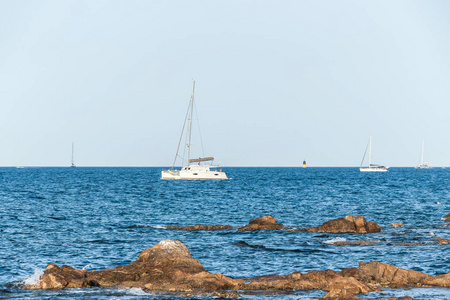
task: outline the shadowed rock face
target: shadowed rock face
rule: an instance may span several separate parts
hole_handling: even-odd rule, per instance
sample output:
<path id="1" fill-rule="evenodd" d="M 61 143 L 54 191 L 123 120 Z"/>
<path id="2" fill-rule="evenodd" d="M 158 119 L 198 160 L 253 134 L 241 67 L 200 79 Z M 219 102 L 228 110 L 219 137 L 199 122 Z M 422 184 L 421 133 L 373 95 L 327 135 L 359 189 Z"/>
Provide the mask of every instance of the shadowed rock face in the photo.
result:
<path id="1" fill-rule="evenodd" d="M 250 220 L 248 225 L 239 228 L 238 231 L 243 231 L 262 230 L 279 230 L 284 228 L 283 224 L 276 224 L 276 219 L 271 216 L 267 215 L 269 216 L 264 216 Z"/>
<path id="2" fill-rule="evenodd" d="M 332 220 L 328 221 L 321 225 L 317 227 L 313 227 L 305 229 L 300 229 L 295 231 L 319 232 L 332 233 L 375 233 L 381 231 L 381 228 L 377 223 L 373 222 L 367 222 L 363 216 L 359 216 L 355 217 L 351 215 L 347 215 L 346 217 Z"/>
<path id="3" fill-rule="evenodd" d="M 233 227 L 229 225 L 208 225 L 196 224 L 198 225 L 180 226 L 167 226 L 168 229 L 179 230 L 193 231 L 198 230 L 220 230 L 233 229 Z"/>
<path id="4" fill-rule="evenodd" d="M 445 221 L 450 222 L 450 213 L 448 214 L 444 217 L 444 219 Z"/>
<path id="5" fill-rule="evenodd" d="M 25 287 L 31 289 L 55 289 L 70 288 L 103 287 L 141 288 L 156 293 L 164 293 L 182 296 L 200 295 L 233 298 L 239 297 L 239 293 L 250 293 L 254 292 L 272 294 L 296 290 L 310 290 L 315 289 L 329 292 L 323 299 L 359 299 L 353 294 L 366 293 L 372 291 L 378 291 L 384 287 L 394 288 L 431 286 L 450 287 L 450 273 L 434 277 L 421 272 L 404 270 L 391 265 L 378 262 L 360 263 L 359 268 L 350 268 L 337 272 L 331 270 L 319 271 L 311 271 L 305 274 L 297 272 L 287 275 L 270 275 L 240 279 L 234 279 L 218 273 L 211 273 L 205 270 L 199 261 L 192 258 L 190 253 L 186 246 L 179 241 L 165 240 L 148 249 L 142 251 L 137 260 L 127 265 L 101 271 L 89 271 L 75 269 L 69 266 L 58 267 L 54 264 L 49 264 L 41 277 L 38 285 Z"/>

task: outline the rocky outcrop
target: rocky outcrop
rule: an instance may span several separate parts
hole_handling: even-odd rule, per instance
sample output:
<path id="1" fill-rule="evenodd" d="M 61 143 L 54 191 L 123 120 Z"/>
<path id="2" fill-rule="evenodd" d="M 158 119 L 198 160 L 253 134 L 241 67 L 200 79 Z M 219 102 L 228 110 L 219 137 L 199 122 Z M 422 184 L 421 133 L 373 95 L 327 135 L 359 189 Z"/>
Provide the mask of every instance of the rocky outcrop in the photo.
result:
<path id="1" fill-rule="evenodd" d="M 404 226 L 404 224 L 400 222 L 396 222 L 398 223 L 394 223 L 389 226 L 391 227 L 395 227 Z"/>
<path id="2" fill-rule="evenodd" d="M 108 287 L 139 288 L 147 290 L 164 290 L 174 292 L 184 292 L 198 289 L 214 291 L 236 290 L 244 283 L 242 280 L 229 278 L 219 273 L 214 274 L 206 271 L 200 262 L 192 258 L 186 246 L 179 241 L 165 240 L 160 242 L 153 247 L 142 251 L 137 260 L 127 265 L 101 271 L 94 271 L 78 270 L 68 266 L 59 267 L 54 264 L 49 264 L 40 279 L 39 285 L 27 287 L 31 289 L 51 289 L 93 287 Z"/>
<path id="3" fill-rule="evenodd" d="M 450 213 L 448 214 L 444 217 L 444 219 L 445 221 L 450 222 Z"/>
<path id="4" fill-rule="evenodd" d="M 207 230 L 211 231 L 216 230 L 220 230 L 233 229 L 233 227 L 229 225 L 208 225 L 196 224 L 198 225 L 180 226 L 167 226 L 168 229 L 179 230 L 191 231 L 202 230 Z"/>
<path id="5" fill-rule="evenodd" d="M 25 287 L 31 289 L 49 289 L 103 287 L 138 288 L 158 294 L 163 293 L 179 296 L 191 296 L 196 295 L 235 298 L 239 297 L 239 293 L 266 293 L 274 294 L 297 290 L 322 290 L 328 292 L 323 299 L 358 299 L 357 294 L 379 291 L 383 288 L 427 287 L 431 286 L 450 287 L 450 272 L 439 276 L 432 276 L 421 272 L 404 270 L 395 266 L 374 261 L 367 263 L 360 262 L 359 268 L 350 268 L 337 272 L 331 270 L 313 271 L 303 274 L 299 272 L 294 272 L 288 275 L 270 275 L 238 279 L 227 277 L 219 273 L 211 273 L 205 270 L 200 262 L 194 259 L 185 245 L 178 241 L 166 240 L 160 242 L 154 246 L 141 252 L 136 261 L 127 265 L 101 271 L 78 270 L 68 266 L 59 267 L 54 264 L 49 264 L 37 285 Z"/>
<path id="6" fill-rule="evenodd" d="M 265 216 L 264 216 L 250 220 L 248 225 L 239 228 L 238 231 L 244 231 L 263 230 L 279 230 L 284 228 L 283 224 L 276 224 L 276 219 L 269 215 Z"/>
<path id="7" fill-rule="evenodd" d="M 371 286 L 395 288 L 404 288 L 408 286 L 419 287 L 426 286 L 430 286 L 429 281 L 434 278 L 427 274 L 418 271 L 402 269 L 389 264 L 373 261 L 369 263 L 359 262 L 359 273 L 358 278 L 363 282 Z"/>
<path id="8" fill-rule="evenodd" d="M 295 231 L 319 232 L 334 233 L 375 233 L 381 231 L 381 228 L 377 223 L 373 222 L 366 222 L 366 220 L 363 216 L 359 216 L 355 217 L 351 215 L 347 215 L 346 217 L 342 218 L 335 219 L 328 221 L 321 225 L 317 227 L 313 227 L 305 229 L 300 229 Z"/>

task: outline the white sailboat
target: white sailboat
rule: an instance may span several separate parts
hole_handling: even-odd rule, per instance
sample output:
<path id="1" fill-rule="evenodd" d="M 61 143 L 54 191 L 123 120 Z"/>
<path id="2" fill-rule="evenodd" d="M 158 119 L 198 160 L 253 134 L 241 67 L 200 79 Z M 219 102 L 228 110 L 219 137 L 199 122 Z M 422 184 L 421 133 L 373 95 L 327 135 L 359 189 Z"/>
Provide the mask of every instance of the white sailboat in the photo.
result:
<path id="1" fill-rule="evenodd" d="M 369 148 L 369 163 L 368 167 L 362 167 L 362 165 L 364 161 L 367 150 L 367 146 L 365 151 L 359 170 L 360 168 L 360 172 L 387 172 L 389 167 L 382 166 L 377 164 L 372 164 L 371 159 L 371 153 L 372 137 L 370 137 L 368 146 Z"/>
<path id="2" fill-rule="evenodd" d="M 74 163 L 74 144 L 72 141 L 72 153 L 71 166 L 69 167 L 76 167 Z"/>
<path id="3" fill-rule="evenodd" d="M 421 161 L 420 165 L 415 167 L 417 169 L 430 169 L 433 167 L 429 164 L 431 163 L 424 162 L 424 140 L 422 143 Z"/>
<path id="4" fill-rule="evenodd" d="M 192 94 L 188 110 L 186 116 L 177 150 L 172 168 L 167 170 L 162 170 L 161 175 L 161 179 L 166 180 L 224 180 L 228 179 L 227 174 L 221 170 L 223 169 L 217 170 L 218 166 L 211 165 L 214 159 L 213 157 L 194 158 L 190 158 L 192 124 L 192 120 L 194 105 L 194 100 L 195 82 L 194 80 Z M 187 150 L 187 164 L 180 169 L 175 169 L 176 160 L 177 160 L 181 142 L 186 124 L 186 122 L 189 122 L 188 134 L 186 146 Z M 205 164 L 205 162 L 210 162 L 210 164 Z"/>

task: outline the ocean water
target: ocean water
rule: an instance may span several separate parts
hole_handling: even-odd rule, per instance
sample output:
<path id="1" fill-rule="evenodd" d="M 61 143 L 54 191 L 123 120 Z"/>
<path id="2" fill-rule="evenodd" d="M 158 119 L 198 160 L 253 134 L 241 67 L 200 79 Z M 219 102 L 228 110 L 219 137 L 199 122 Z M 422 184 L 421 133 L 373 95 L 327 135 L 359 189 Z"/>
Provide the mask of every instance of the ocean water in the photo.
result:
<path id="1" fill-rule="evenodd" d="M 49 263 L 64 264 L 89 270 L 100 270 L 130 263 L 136 259 L 141 251 L 165 239 L 174 239 L 183 242 L 208 271 L 237 278 L 242 277 L 331 269 L 336 271 L 374 260 L 434 275 L 450 272 L 450 245 L 436 245 L 434 237 L 450 238 L 450 226 L 444 226 L 443 217 L 450 212 L 450 169 L 416 170 L 412 168 L 393 168 L 387 173 L 361 173 L 355 168 L 224 168 L 231 180 L 225 181 L 163 181 L 159 180 L 161 168 L 79 168 L 0 168 L 0 299 L 83 299 L 168 299 L 173 296 L 153 295 L 138 289 L 91 288 L 48 291 L 23 290 L 21 286 L 35 282 Z M 293 228 L 311 227 L 349 214 L 365 216 L 367 221 L 375 221 L 383 228 L 380 234 L 337 234 L 277 231 L 238 232 L 237 229 L 218 231 L 177 231 L 166 229 L 166 225 L 224 224 L 239 227 L 247 224 L 250 219 L 271 214 L 278 222 Z M 365 298 L 385 298 L 391 296 L 411 296 L 415 299 L 450 299 L 450 288 L 413 288 L 409 289 L 390 289 L 359 296 Z M 323 291 L 296 291 L 285 295 L 267 296 L 243 295 L 244 299 L 316 299 L 325 295 Z M 336 246 L 331 243 L 340 240 L 375 240 L 380 244 L 361 246 Z M 393 228 L 388 226 L 396 221 L 410 226 Z M 405 243 L 420 243 L 420 246 L 401 246 Z"/>

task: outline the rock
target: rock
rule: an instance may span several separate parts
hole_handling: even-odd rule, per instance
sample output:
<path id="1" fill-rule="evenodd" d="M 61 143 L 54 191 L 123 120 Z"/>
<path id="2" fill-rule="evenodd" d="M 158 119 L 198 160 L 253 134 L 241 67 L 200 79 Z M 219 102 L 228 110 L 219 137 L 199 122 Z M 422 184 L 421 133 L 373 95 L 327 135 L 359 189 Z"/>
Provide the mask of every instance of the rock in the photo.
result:
<path id="1" fill-rule="evenodd" d="M 450 222 L 450 213 L 448 214 L 444 217 L 444 219 L 445 221 Z"/>
<path id="2" fill-rule="evenodd" d="M 198 225 L 182 226 L 167 226 L 168 229 L 179 230 L 193 231 L 198 230 L 207 230 L 211 231 L 216 230 L 221 230 L 232 229 L 233 227 L 229 225 L 208 225 L 196 224 Z"/>
<path id="3" fill-rule="evenodd" d="M 345 289 L 333 289 L 322 298 L 320 299 L 327 299 L 334 300 L 332 299 L 339 300 L 356 300 L 360 299 L 360 298 Z"/>
<path id="4" fill-rule="evenodd" d="M 366 284 L 371 284 L 377 286 L 396 288 L 403 288 L 407 286 L 413 286 L 418 287 L 426 285 L 427 281 L 433 278 L 432 276 L 421 272 L 410 270 L 410 271 L 399 268 L 392 265 L 373 261 L 369 263 L 359 262 L 359 279 Z"/>
<path id="5" fill-rule="evenodd" d="M 395 227 L 404 226 L 404 224 L 400 222 L 398 223 L 394 223 L 389 226 L 391 227 Z"/>
<path id="6" fill-rule="evenodd" d="M 347 215 L 346 217 L 342 218 L 335 219 L 328 221 L 321 225 L 317 227 L 313 227 L 301 230 L 301 231 L 316 232 L 339 233 L 375 233 L 381 231 L 381 228 L 377 223 L 373 222 L 366 222 L 365 218 L 362 216 L 355 217 L 351 215 Z"/>
<path id="7" fill-rule="evenodd" d="M 39 285 L 28 287 L 32 289 L 50 289 L 75 288 L 96 286 L 102 287 L 142 288 L 148 290 L 164 290 L 174 292 L 190 292 L 198 289 L 204 291 L 218 291 L 235 290 L 244 284 L 243 280 L 230 278 L 218 273 L 210 273 L 206 271 L 198 260 L 193 259 L 187 247 L 179 241 L 164 240 L 152 247 L 141 252 L 137 260 L 127 265 L 101 271 L 94 271 L 78 270 L 68 266 L 59 267 L 53 264 L 49 264 L 40 279 Z"/>
<path id="8" fill-rule="evenodd" d="M 339 245 L 337 246 L 346 245 L 368 245 L 379 244 L 378 242 L 372 241 L 336 241 L 338 242 L 334 242 L 333 245 Z"/>
<path id="9" fill-rule="evenodd" d="M 429 278 L 429 279 L 426 283 L 431 286 L 445 287 L 448 288 L 450 287 L 450 272 L 434 277 Z"/>
<path id="10" fill-rule="evenodd" d="M 126 265 L 100 271 L 78 270 L 66 265 L 59 267 L 54 264 L 49 264 L 37 285 L 23 287 L 29 289 L 53 289 L 99 287 L 140 288 L 153 293 L 187 297 L 196 296 L 238 298 L 240 293 L 260 293 L 274 295 L 297 290 L 322 290 L 328 292 L 323 299 L 359 299 L 354 295 L 374 291 L 379 291 L 383 288 L 403 288 L 408 286 L 419 287 L 431 286 L 450 287 L 450 273 L 434 277 L 421 272 L 401 269 L 395 266 L 374 261 L 368 263 L 360 262 L 359 268 L 350 268 L 337 272 L 332 270 L 316 271 L 310 271 L 305 274 L 294 272 L 288 275 L 269 275 L 239 279 L 235 279 L 225 276 L 220 273 L 211 273 L 205 270 L 200 262 L 192 257 L 187 247 L 179 241 L 164 240 L 152 247 L 141 252 L 136 261 Z"/>
<path id="11" fill-rule="evenodd" d="M 437 236 L 438 244 L 450 244 L 450 239 L 445 239 L 438 237 Z"/>
<path id="12" fill-rule="evenodd" d="M 248 225 L 239 228 L 238 231 L 244 231 L 263 230 L 279 230 L 284 228 L 283 224 L 276 224 L 276 219 L 269 215 L 268 215 L 266 216 L 265 216 L 253 219 L 250 220 Z"/>

